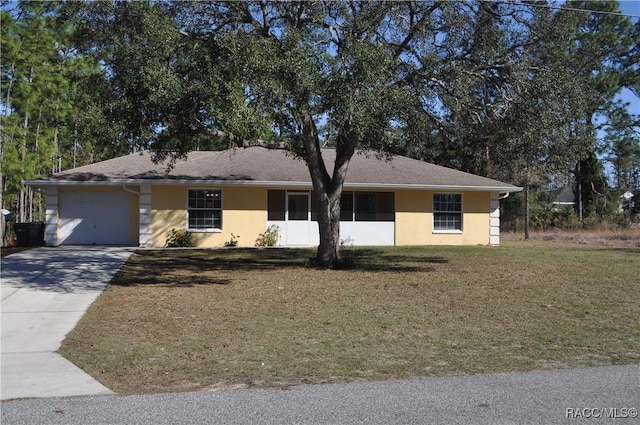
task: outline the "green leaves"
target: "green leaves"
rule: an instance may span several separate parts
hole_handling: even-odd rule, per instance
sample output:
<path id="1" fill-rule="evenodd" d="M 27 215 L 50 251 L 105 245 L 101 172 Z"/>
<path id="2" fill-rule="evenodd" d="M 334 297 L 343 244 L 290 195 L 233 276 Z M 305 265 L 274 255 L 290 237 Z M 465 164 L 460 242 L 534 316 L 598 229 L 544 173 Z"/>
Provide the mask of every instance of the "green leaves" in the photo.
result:
<path id="1" fill-rule="evenodd" d="M 12 113 L 4 115 L 3 128 L 12 144 L 25 139 L 25 129 L 36 131 L 44 153 L 44 138 L 59 141 L 55 152 L 62 152 L 64 166 L 150 147 L 161 155 L 183 155 L 190 150 L 224 147 L 254 141 L 282 144 L 308 161 L 320 145 L 337 147 L 339 163 L 346 164 L 356 148 L 367 148 L 382 152 L 397 152 L 499 178 L 516 178 L 515 171 L 536 168 L 541 176 L 558 171 L 584 154 L 594 143 L 591 118 L 610 107 L 610 100 L 624 85 L 638 89 L 638 26 L 619 16 L 577 11 L 548 9 L 527 3 L 457 2 L 426 1 L 418 2 L 151 2 L 84 2 L 54 3 L 20 2 L 21 15 L 3 14 L 3 106 Z M 616 2 L 580 2 L 571 2 L 572 8 L 616 11 Z M 322 171 L 324 164 L 317 163 L 324 182 L 334 178 Z M 36 166 L 38 174 L 54 166 Z"/>

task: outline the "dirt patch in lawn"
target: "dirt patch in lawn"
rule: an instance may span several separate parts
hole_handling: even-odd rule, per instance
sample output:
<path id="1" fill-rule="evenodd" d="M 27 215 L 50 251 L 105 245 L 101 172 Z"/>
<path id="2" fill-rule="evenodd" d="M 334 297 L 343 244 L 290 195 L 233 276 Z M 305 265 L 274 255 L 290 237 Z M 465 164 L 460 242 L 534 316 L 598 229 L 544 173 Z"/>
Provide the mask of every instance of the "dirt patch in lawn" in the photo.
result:
<path id="1" fill-rule="evenodd" d="M 345 251 L 358 267 L 354 270 L 318 270 L 305 266 L 313 251 L 292 249 L 142 250 L 135 253 L 65 341 L 59 352 L 112 389 L 123 394 L 247 387 L 287 387 L 304 383 L 340 382 L 451 374 L 466 374 L 635 363 L 640 362 L 640 318 L 640 254 L 632 249 L 612 249 L 538 241 L 532 243 L 510 242 L 498 248 L 482 247 L 364 248 Z"/>

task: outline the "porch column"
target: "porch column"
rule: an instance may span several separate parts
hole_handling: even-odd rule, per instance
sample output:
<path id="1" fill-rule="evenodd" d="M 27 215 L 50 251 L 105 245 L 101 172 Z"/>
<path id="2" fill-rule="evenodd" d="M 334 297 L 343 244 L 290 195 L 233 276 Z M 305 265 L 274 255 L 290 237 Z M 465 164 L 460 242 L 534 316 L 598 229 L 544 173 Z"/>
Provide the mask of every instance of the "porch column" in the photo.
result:
<path id="1" fill-rule="evenodd" d="M 139 247 L 148 247 L 152 246 L 151 219 L 151 185 L 147 184 L 140 185 L 139 208 Z"/>
<path id="2" fill-rule="evenodd" d="M 490 208 L 490 224 L 489 241 L 490 245 L 496 246 L 500 244 L 500 218 L 499 197 L 499 193 L 491 193 Z"/>

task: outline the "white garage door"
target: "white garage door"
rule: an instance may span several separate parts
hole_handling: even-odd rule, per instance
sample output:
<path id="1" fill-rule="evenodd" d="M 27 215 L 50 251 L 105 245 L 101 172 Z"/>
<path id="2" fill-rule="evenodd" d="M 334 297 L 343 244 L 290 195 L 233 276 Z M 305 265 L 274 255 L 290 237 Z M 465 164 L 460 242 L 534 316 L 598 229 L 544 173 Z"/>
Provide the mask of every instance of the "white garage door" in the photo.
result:
<path id="1" fill-rule="evenodd" d="M 129 193 L 123 192 L 82 192 L 62 192 L 59 196 L 59 211 L 58 236 L 61 243 L 66 244 L 91 245 L 95 244 L 104 245 L 130 245 Z"/>

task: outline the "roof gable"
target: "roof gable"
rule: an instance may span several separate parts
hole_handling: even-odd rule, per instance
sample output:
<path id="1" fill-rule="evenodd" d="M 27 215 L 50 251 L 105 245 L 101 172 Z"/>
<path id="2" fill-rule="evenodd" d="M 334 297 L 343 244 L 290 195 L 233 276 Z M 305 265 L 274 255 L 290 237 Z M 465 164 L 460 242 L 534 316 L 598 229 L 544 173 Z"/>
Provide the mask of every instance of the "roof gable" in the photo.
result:
<path id="1" fill-rule="evenodd" d="M 77 184 L 92 184 L 189 183 L 240 184 L 298 186 L 311 186 L 309 171 L 304 161 L 295 158 L 287 151 L 257 147 L 250 147 L 221 151 L 196 151 L 189 153 L 186 161 L 178 161 L 172 169 L 167 172 L 167 163 L 154 164 L 149 152 L 133 154 L 57 173 L 43 179 L 24 182 L 29 185 L 38 186 Z M 520 188 L 499 181 L 401 156 L 394 156 L 389 159 L 380 158 L 373 153 L 357 152 L 351 159 L 344 187 L 414 188 L 486 190 L 508 192 L 520 191 Z M 330 173 L 335 159 L 335 150 L 325 148 L 322 153 Z"/>
<path id="2" fill-rule="evenodd" d="M 556 197 L 552 203 L 565 204 L 575 204 L 575 195 L 572 186 L 564 186 L 558 193 Z"/>

